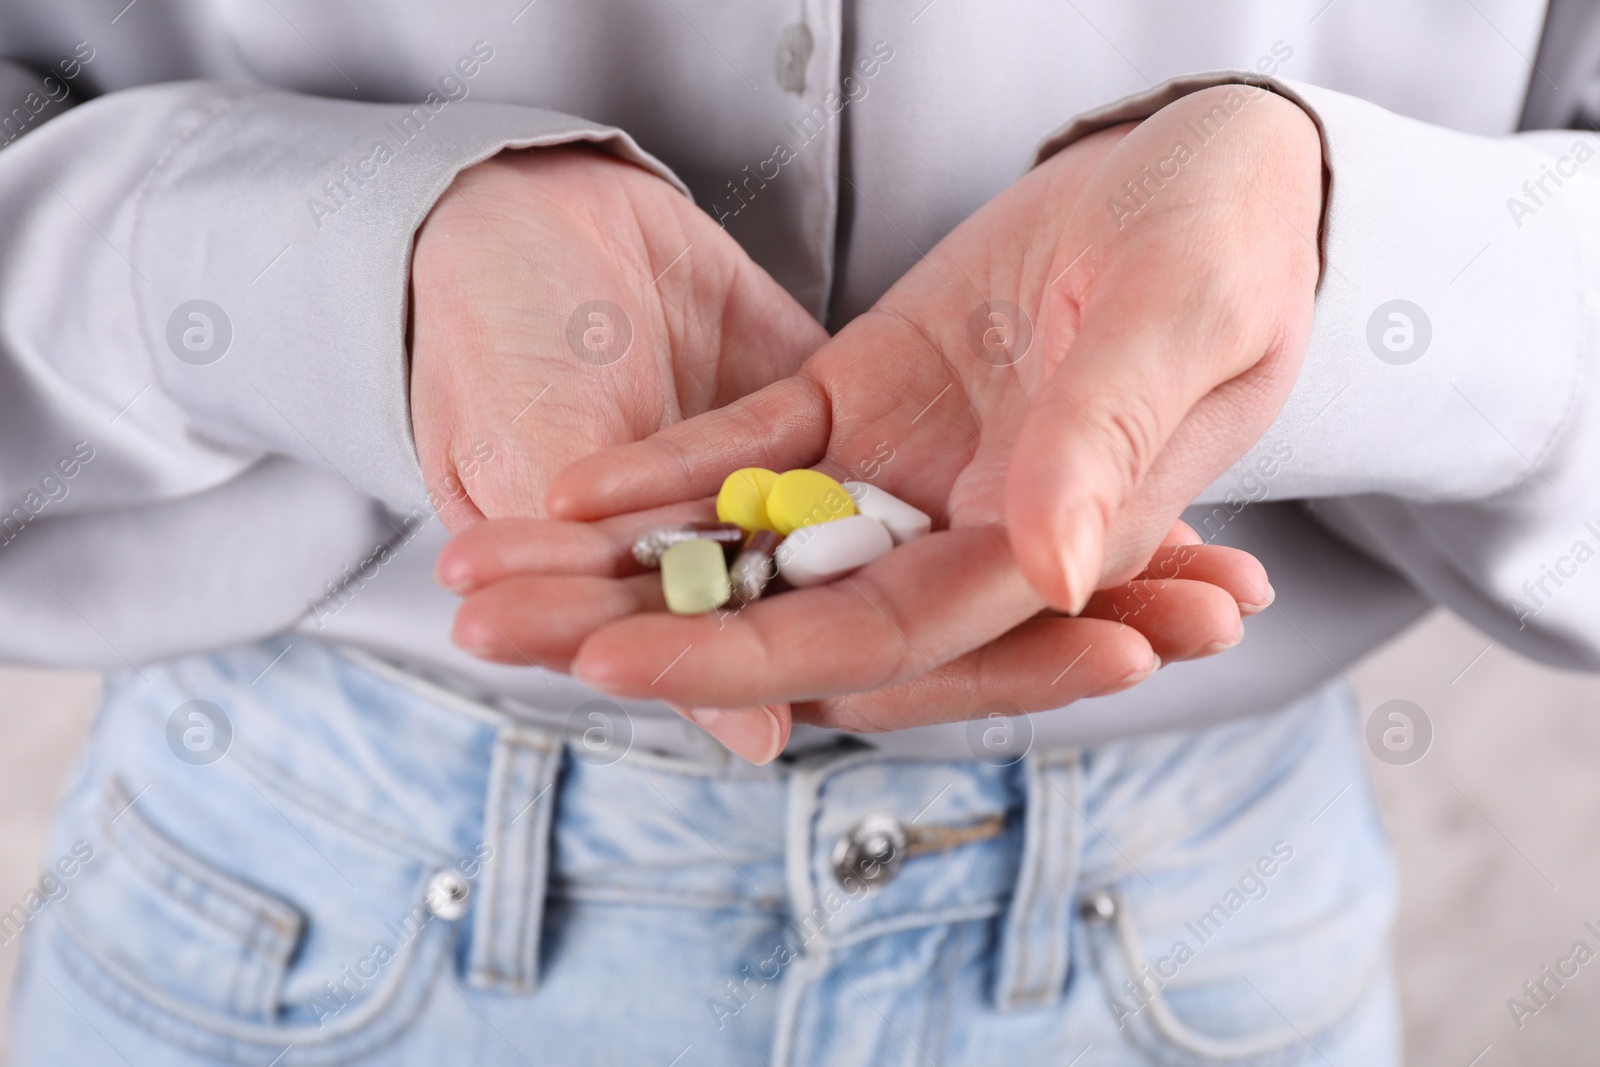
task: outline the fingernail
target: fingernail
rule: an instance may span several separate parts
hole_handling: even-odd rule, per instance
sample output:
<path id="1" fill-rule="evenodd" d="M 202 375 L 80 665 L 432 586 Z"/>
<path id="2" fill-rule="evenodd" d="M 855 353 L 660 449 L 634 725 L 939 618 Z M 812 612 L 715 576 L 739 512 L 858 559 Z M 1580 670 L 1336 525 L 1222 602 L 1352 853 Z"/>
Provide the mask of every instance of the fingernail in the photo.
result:
<path id="1" fill-rule="evenodd" d="M 450 632 L 450 640 L 457 648 L 470 654 L 477 654 L 486 650 L 482 644 L 472 636 L 461 632 L 463 628 L 459 625 Z"/>
<path id="2" fill-rule="evenodd" d="M 1103 696 L 1121 692 L 1134 686 L 1150 678 L 1162 665 L 1160 657 L 1152 654 L 1150 665 L 1144 669 L 1136 671 L 1128 675 L 1114 685 L 1094 695 Z"/>
<path id="3" fill-rule="evenodd" d="M 1092 509 L 1084 505 L 1076 505 L 1064 516 L 1060 534 L 1062 542 L 1059 546 L 1062 572 L 1069 599 L 1068 614 L 1076 614 L 1082 610 L 1095 589 L 1097 575 L 1088 574 L 1091 564 L 1089 550 L 1098 534 Z"/>
<path id="4" fill-rule="evenodd" d="M 501 645 L 492 629 L 473 608 L 467 607 L 461 611 L 449 633 L 450 642 L 461 650 L 477 657 L 496 655 L 501 652 Z"/>
<path id="5" fill-rule="evenodd" d="M 1245 635 L 1245 629 L 1243 621 L 1241 620 L 1238 631 L 1234 638 L 1227 642 L 1212 642 L 1202 647 L 1198 655 L 1204 656 L 1213 655 L 1235 647 L 1242 641 Z"/>
<path id="6" fill-rule="evenodd" d="M 442 587 L 455 592 L 469 577 L 469 572 L 467 567 L 459 561 L 442 557 L 436 561 L 432 576 L 433 581 Z"/>
<path id="7" fill-rule="evenodd" d="M 1158 655 L 1152 654 L 1150 665 L 1143 670 L 1134 672 L 1125 678 L 1120 684 L 1124 687 L 1132 686 L 1149 678 L 1162 666 L 1162 660 Z"/>
<path id="8" fill-rule="evenodd" d="M 485 645 L 471 645 L 454 642 L 459 650 L 475 658 L 497 662 L 505 662 L 509 656 L 513 654 L 502 648 Z"/>
<path id="9" fill-rule="evenodd" d="M 1247 617 L 1263 611 L 1275 601 L 1276 595 L 1275 589 L 1269 583 L 1266 588 L 1266 595 L 1263 603 L 1257 604 L 1239 604 L 1240 613 Z"/>
<path id="10" fill-rule="evenodd" d="M 777 715 L 765 706 L 739 709 L 689 708 L 687 714 L 690 719 L 736 755 L 755 765 L 763 765 L 777 757 L 781 744 L 781 727 Z"/>
<path id="11" fill-rule="evenodd" d="M 626 668 L 614 659 L 601 658 L 597 660 L 593 655 L 587 656 L 581 654 L 569 665 L 569 672 L 573 678 L 594 688 L 608 692 L 618 681 L 626 676 Z M 685 709 L 675 708 L 681 714 L 686 714 Z"/>

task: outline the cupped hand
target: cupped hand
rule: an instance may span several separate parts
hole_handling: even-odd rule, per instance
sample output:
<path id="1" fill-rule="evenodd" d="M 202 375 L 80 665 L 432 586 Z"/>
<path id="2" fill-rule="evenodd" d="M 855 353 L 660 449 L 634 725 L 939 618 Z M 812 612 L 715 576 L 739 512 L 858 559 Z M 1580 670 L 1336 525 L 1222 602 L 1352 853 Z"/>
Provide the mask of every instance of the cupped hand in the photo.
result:
<path id="1" fill-rule="evenodd" d="M 1263 88 L 1228 84 L 1183 97 L 1133 129 L 1108 152 L 1066 219 L 1051 259 L 1051 280 L 1038 295 L 1040 360 L 1018 366 L 1031 401 L 1008 462 L 1005 507 L 1014 552 L 1031 585 L 1053 606 L 1069 611 L 1088 600 L 1096 587 L 1136 571 L 1175 517 L 1267 431 L 1289 395 L 1304 357 L 1321 265 L 1318 236 L 1324 202 L 1321 140 L 1309 116 L 1294 103 Z"/>
<path id="2" fill-rule="evenodd" d="M 542 516 L 549 479 L 565 464 L 599 449 L 640 439 L 685 417 L 720 406 L 789 374 L 826 340 L 826 332 L 710 218 L 667 182 L 645 170 L 595 149 L 574 147 L 503 153 L 460 173 L 418 232 L 412 268 L 413 326 L 411 388 L 413 429 L 431 500 L 446 525 L 456 531 L 486 517 Z"/>
<path id="3" fill-rule="evenodd" d="M 795 377 L 717 417 L 717 425 L 772 420 L 782 435 L 765 446 L 776 464 L 812 457 L 847 469 L 870 458 L 871 439 L 939 444 L 918 454 L 919 470 L 889 475 L 923 501 L 948 501 L 952 526 L 998 516 L 1008 523 L 1018 561 L 1039 594 L 1058 610 L 1076 611 L 1097 588 L 1137 572 L 1180 511 L 1266 431 L 1292 387 L 1303 355 L 1320 267 L 1317 239 L 1322 203 L 1322 154 L 1316 128 L 1300 107 L 1264 89 L 1228 84 L 1185 96 L 1144 121 L 1085 137 L 1037 167 L 961 225 Z M 573 468 L 553 491 L 557 513 L 578 518 L 635 508 L 712 481 L 716 459 L 693 443 L 711 423 Z M 700 463 L 673 487 L 654 483 L 656 465 L 684 466 L 680 452 Z M 798 412 L 832 414 L 832 423 L 793 434 Z"/>
<path id="4" fill-rule="evenodd" d="M 578 462 L 551 487 L 551 513 L 571 520 L 610 516 L 708 495 L 735 465 L 806 466 L 874 482 L 935 515 L 941 532 L 897 550 L 846 581 L 761 602 L 724 622 L 639 613 L 605 624 L 582 641 L 572 664 L 579 675 L 616 692 L 737 706 L 893 685 L 961 656 L 1032 618 L 1042 607 L 1081 609 L 1098 588 L 1137 575 L 1177 513 L 1268 427 L 1292 384 L 1309 323 L 1318 264 L 1315 240 L 1321 193 L 1321 152 L 1312 123 L 1296 106 L 1269 93 L 1233 87 L 1194 93 L 1139 124 L 1086 137 L 1029 173 L 951 233 L 869 312 L 848 326 L 790 379 L 637 444 Z M 1262 576 L 1238 601 L 1259 606 L 1271 596 Z M 1201 144 L 1191 129 L 1212 131 Z"/>
<path id="5" fill-rule="evenodd" d="M 648 639 L 633 651 L 631 662 L 656 676 L 613 688 L 619 695 L 660 697 L 747 759 L 765 763 L 782 750 L 794 721 L 872 732 L 975 717 L 997 711 L 1011 715 L 1128 689 L 1168 661 L 1210 654 L 1238 642 L 1242 617 L 1272 595 L 1255 558 L 1230 548 L 1203 545 L 1193 531 L 1179 522 L 1141 576 L 1095 596 L 1077 619 L 1043 612 L 991 642 L 946 662 L 913 664 L 906 680 L 874 688 L 868 680 L 885 633 L 894 635 L 894 623 L 875 612 L 853 577 L 844 583 L 856 591 L 824 608 L 836 613 L 807 620 L 770 615 L 767 609 L 820 590 L 786 594 L 748 608 L 690 619 L 684 646 L 666 660 L 667 647 Z M 504 520 L 480 524 L 452 541 L 441 554 L 439 568 L 447 583 L 469 594 L 455 625 L 456 641 L 482 657 L 510 664 L 532 664 L 567 671 L 592 633 L 642 612 L 664 612 L 660 574 L 639 567 L 630 550 L 637 536 L 651 527 L 712 518 L 712 503 L 702 500 L 591 522 Z M 717 707 L 702 688 L 723 683 L 696 655 L 739 656 L 747 650 L 721 640 L 721 631 L 757 620 L 764 633 L 792 626 L 797 640 L 816 635 L 818 659 L 809 665 L 809 699 L 780 699 L 738 708 Z M 863 646 L 848 667 L 836 658 L 838 633 L 856 633 Z M 979 590 L 986 575 L 973 573 L 971 585 Z"/>

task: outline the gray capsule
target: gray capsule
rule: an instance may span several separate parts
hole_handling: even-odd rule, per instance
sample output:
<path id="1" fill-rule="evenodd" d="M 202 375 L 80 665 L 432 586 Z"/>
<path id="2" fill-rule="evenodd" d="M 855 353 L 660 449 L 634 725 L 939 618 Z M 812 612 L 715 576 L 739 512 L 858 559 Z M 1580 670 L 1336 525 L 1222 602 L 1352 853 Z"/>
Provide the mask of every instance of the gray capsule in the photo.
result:
<path id="1" fill-rule="evenodd" d="M 777 572 L 774 555 L 783 538 L 774 531 L 758 531 L 750 536 L 729 571 L 730 581 L 734 598 L 745 605 L 760 598 L 768 584 Z"/>
<path id="2" fill-rule="evenodd" d="M 698 539 L 712 540 L 726 545 L 737 544 L 744 539 L 744 532 L 739 526 L 729 523 L 697 522 L 653 529 L 640 536 L 632 547 L 633 556 L 642 567 L 658 567 L 663 553 L 673 545 L 686 541 Z"/>

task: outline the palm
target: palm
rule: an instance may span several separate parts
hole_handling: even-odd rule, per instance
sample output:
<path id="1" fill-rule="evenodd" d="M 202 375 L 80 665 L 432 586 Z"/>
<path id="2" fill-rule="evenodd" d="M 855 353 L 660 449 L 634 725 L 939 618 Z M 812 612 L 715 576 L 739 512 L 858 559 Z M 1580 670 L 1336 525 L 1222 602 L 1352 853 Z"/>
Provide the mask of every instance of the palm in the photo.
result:
<path id="1" fill-rule="evenodd" d="M 950 234 L 870 311 L 805 366 L 834 416 L 825 462 L 844 467 L 872 435 L 903 442 L 913 462 L 885 471 L 884 486 L 944 515 L 950 527 L 1004 523 L 1019 565 L 1042 598 L 1061 610 L 1079 610 L 1094 590 L 1138 574 L 1181 510 L 1266 431 L 1294 382 L 1309 325 L 1318 266 L 1314 234 L 1320 202 L 1320 147 L 1313 128 L 1296 106 L 1263 92 L 1240 117 L 1129 223 L 1106 208 L 1127 198 L 1128 179 L 1182 135 L 1216 98 L 1197 93 L 1136 128 L 1109 128 L 1079 142 L 1016 182 Z"/>
<path id="2" fill-rule="evenodd" d="M 414 279 L 415 326 L 412 394 L 417 441 L 431 487 L 449 489 L 457 478 L 467 493 L 441 492 L 443 518 L 455 528 L 484 516 L 539 515 L 551 473 L 598 449 L 641 439 L 670 424 L 729 402 L 789 373 L 827 337 L 819 326 L 719 228 L 666 183 L 631 165 L 588 151 L 572 150 L 493 160 L 460 176 L 419 233 Z"/>
<path id="3" fill-rule="evenodd" d="M 851 324 L 828 349 L 806 365 L 804 373 L 818 381 L 826 395 L 833 422 L 820 468 L 877 484 L 931 513 L 940 527 L 957 528 L 1001 524 L 1004 520 L 1004 483 L 1013 440 L 1026 409 L 1026 388 L 1016 368 L 988 365 L 946 343 L 934 348 L 926 333 L 880 306 Z M 947 308 L 920 321 L 965 320 L 969 307 Z M 912 295 L 905 281 L 887 299 Z M 927 303 L 944 302 L 944 294 L 933 292 Z"/>
<path id="4" fill-rule="evenodd" d="M 869 311 L 847 326 L 800 370 L 826 400 L 825 449 L 819 467 L 837 475 L 867 478 L 923 508 L 950 529 L 1004 524 L 1006 477 L 1032 394 L 1048 386 L 1049 358 L 1037 334 L 1049 281 L 1072 256 L 1072 214 L 1080 188 L 1104 153 L 1097 144 L 1015 183 L 945 238 Z M 787 464 L 815 463 L 817 441 L 800 429 L 790 450 L 781 440 L 767 445 Z"/>

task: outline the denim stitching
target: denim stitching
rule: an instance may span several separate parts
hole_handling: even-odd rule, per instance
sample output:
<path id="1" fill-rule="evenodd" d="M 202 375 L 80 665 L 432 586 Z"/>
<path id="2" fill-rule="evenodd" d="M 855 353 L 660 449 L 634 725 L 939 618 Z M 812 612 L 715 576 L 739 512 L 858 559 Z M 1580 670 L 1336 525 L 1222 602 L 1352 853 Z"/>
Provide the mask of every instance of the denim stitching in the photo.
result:
<path id="1" fill-rule="evenodd" d="M 487 899 L 480 904 L 479 925 L 473 935 L 471 976 L 474 984 L 530 992 L 537 983 L 538 959 L 549 850 L 550 822 L 541 809 L 555 802 L 551 795 L 560 774 L 562 748 L 527 735 L 516 725 L 510 724 L 498 734 L 491 764 L 485 833 L 495 835 L 496 860 L 484 887 Z M 528 822 L 520 831 L 523 848 L 515 853 L 509 848 L 512 819 L 525 816 Z M 528 806 L 522 798 L 532 795 L 535 801 Z"/>
<path id="2" fill-rule="evenodd" d="M 303 917 L 290 906 L 252 888 L 199 860 L 160 833 L 129 805 L 115 818 L 120 827 L 110 820 L 103 822 L 106 838 L 124 843 L 117 853 L 156 890 L 223 933 L 279 963 L 286 961 L 303 929 Z M 193 883 L 194 892 L 184 894 L 171 882 L 174 877 Z M 119 779 L 110 787 L 127 794 Z M 234 921 L 221 908 L 232 908 Z"/>
<path id="3" fill-rule="evenodd" d="M 699 906 L 706 910 L 744 910 L 754 912 L 783 912 L 789 908 L 788 897 L 747 897 L 734 894 L 692 890 L 656 889 L 642 892 L 631 886 L 589 881 L 562 880 L 549 884 L 546 895 L 551 898 L 576 902 L 616 904 L 620 906 L 673 907 Z"/>
<path id="4" fill-rule="evenodd" d="M 1360 980 L 1352 983 L 1353 991 L 1336 1007 L 1302 1027 L 1289 1023 L 1276 1029 L 1268 1029 L 1250 1037 L 1216 1038 L 1195 1031 L 1173 1012 L 1160 986 L 1147 993 L 1150 1015 L 1149 1026 L 1178 1052 L 1208 1063 L 1224 1059 L 1241 1067 L 1247 1064 L 1267 1064 L 1280 1062 L 1287 1051 L 1302 1042 L 1310 1044 L 1310 1037 L 1331 1031 L 1359 1006 L 1384 963 L 1386 953 L 1380 948 L 1362 970 Z M 1126 894 L 1118 892 L 1112 939 L 1120 956 L 1120 961 L 1130 977 L 1148 968 Z M 1108 991 L 1113 980 L 1102 969 Z"/>
<path id="5" fill-rule="evenodd" d="M 455 931 L 446 924 L 432 924 L 443 932 L 423 935 L 402 950 L 406 955 L 397 959 L 392 980 L 371 999 L 345 1013 L 340 1020 L 322 1029 L 314 1026 L 281 1026 L 223 1017 L 149 985 L 92 949 L 88 940 L 65 924 L 50 924 L 49 941 L 56 958 L 77 982 L 115 1013 L 145 1031 L 200 1054 L 243 1064 L 260 1064 L 262 1052 L 269 1056 L 281 1052 L 286 1042 L 295 1045 L 293 1062 L 306 1065 L 344 1065 L 376 1046 L 387 1042 L 413 1024 L 448 958 Z M 393 1003 L 408 996 L 417 1001 L 416 1010 L 396 1013 Z"/>
<path id="6" fill-rule="evenodd" d="M 1021 876 L 1002 926 L 1003 936 L 998 962 L 1006 968 L 999 978 L 1001 1008 L 1018 1006 L 1029 997 L 1024 983 L 1028 982 L 1033 902 L 1041 874 L 1039 854 L 1044 827 L 1048 825 L 1048 789 L 1037 788 L 1039 776 L 1038 756 L 1029 758 L 1026 770 L 1028 784 L 1021 855 Z"/>
<path id="7" fill-rule="evenodd" d="M 497 930 L 500 908 L 502 862 L 492 864 L 484 883 L 484 889 L 469 951 L 472 962 L 470 978 L 474 985 L 494 985 L 498 976 L 493 931 Z M 484 837 L 493 836 L 494 855 L 498 858 L 505 856 L 504 826 L 500 811 L 504 804 L 505 777 L 507 773 L 505 762 L 511 756 L 498 736 L 490 761 L 488 789 L 485 806 Z"/>
<path id="8" fill-rule="evenodd" d="M 291 803 L 303 812 L 364 842 L 386 848 L 404 859 L 448 867 L 453 861 L 449 852 L 407 834 L 403 831 L 353 811 L 348 805 L 305 782 L 279 765 L 253 753 L 247 746 L 240 746 L 234 760 L 248 775 L 281 799 Z"/>
<path id="9" fill-rule="evenodd" d="M 942 944 L 939 953 L 944 966 L 938 970 L 938 1006 L 932 1017 L 933 1034 L 925 1036 L 924 1045 L 931 1045 L 930 1063 L 935 1067 L 943 1062 L 955 982 L 955 971 L 959 969 L 960 954 L 965 945 L 970 928 L 969 923 L 955 923 L 945 926 Z M 955 946 L 949 945 L 953 935 L 955 939 Z"/>
<path id="10" fill-rule="evenodd" d="M 1069 922 L 1070 908 L 1062 915 L 1059 904 L 1045 916 L 1049 936 L 1049 969 L 1041 978 L 1054 983 L 1070 961 L 1062 959 L 1062 952 L 1070 952 L 1070 944 L 1062 934 L 1062 926 Z M 1049 771 L 1065 770 L 1067 796 L 1063 798 L 1077 813 L 1079 805 L 1079 777 L 1076 773 L 1076 753 L 1069 750 L 1066 754 L 1056 754 L 1047 761 Z M 1075 831 L 1075 820 L 1063 818 L 1058 820 L 1063 837 L 1055 854 L 1064 860 L 1065 872 L 1076 878 L 1076 865 L 1070 853 L 1076 846 Z M 1047 1003 L 1057 989 L 1039 986 L 1034 992 L 1035 999 Z M 1071 888 L 1063 885 L 1057 899 L 1071 899 Z M 1056 793 L 1051 781 L 1049 792 Z"/>
<path id="11" fill-rule="evenodd" d="M 1034 884 L 1027 903 L 1027 932 L 1022 939 L 1022 981 L 1015 999 L 1032 1006 L 1045 1001 L 1048 995 L 1043 987 L 1043 977 L 1034 967 L 1034 940 L 1041 934 L 1048 936 L 1054 932 L 1046 928 L 1044 910 L 1048 896 L 1045 887 L 1045 868 L 1050 862 L 1054 844 L 1049 837 L 1061 823 L 1061 800 L 1056 793 L 1049 758 L 1041 757 L 1037 767 L 1038 795 L 1043 798 L 1038 825 L 1038 850 L 1034 860 Z M 1046 973 L 1056 965 L 1056 950 L 1052 944 L 1045 946 Z"/>
<path id="12" fill-rule="evenodd" d="M 534 962 L 529 956 L 537 952 L 536 932 L 529 929 L 540 910 L 537 902 L 546 888 L 538 883 L 539 861 L 536 834 L 541 822 L 535 817 L 530 817 L 523 831 L 523 842 L 521 871 L 523 876 L 521 890 L 515 897 L 518 910 L 515 939 L 510 946 L 512 967 L 515 983 L 520 989 L 532 985 Z M 521 762 L 518 779 L 526 777 L 521 795 L 531 793 L 542 776 L 540 772 L 545 754 L 519 743 Z"/>

